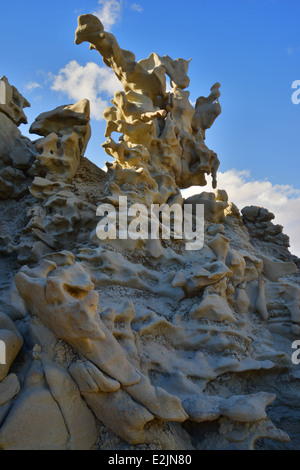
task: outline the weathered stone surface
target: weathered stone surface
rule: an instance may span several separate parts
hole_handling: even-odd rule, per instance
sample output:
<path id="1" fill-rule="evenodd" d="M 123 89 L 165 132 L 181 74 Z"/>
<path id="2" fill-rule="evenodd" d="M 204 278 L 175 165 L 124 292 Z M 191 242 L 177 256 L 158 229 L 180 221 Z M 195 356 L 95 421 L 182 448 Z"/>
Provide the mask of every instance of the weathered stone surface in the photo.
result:
<path id="1" fill-rule="evenodd" d="M 190 318 L 205 318 L 209 320 L 220 322 L 221 321 L 229 321 L 234 323 L 236 321 L 232 311 L 229 306 L 227 302 L 214 293 L 205 297 L 199 306 L 195 306 L 190 313 Z"/>
<path id="2" fill-rule="evenodd" d="M 23 343 L 23 339 L 13 322 L 8 316 L 0 312 L 0 339 L 5 345 L 5 364 L 0 363 L 0 382 L 6 377 L 12 364 L 16 358 L 22 347 Z"/>
<path id="3" fill-rule="evenodd" d="M 282 225 L 276 225 L 271 222 L 276 216 L 270 212 L 266 209 L 261 207 L 253 206 L 247 206 L 241 210 L 243 218 L 243 221 L 249 231 L 250 235 L 255 239 L 262 240 L 262 241 L 275 243 L 285 248 L 289 247 L 289 237 L 282 233 L 283 229 Z"/>
<path id="4" fill-rule="evenodd" d="M 17 450 L 21 448 L 25 450 L 67 450 L 68 433 L 61 413 L 58 405 L 52 397 L 44 382 L 42 367 L 34 366 L 30 371 L 24 388 L 11 410 L 0 430 L 0 449 L 5 450 Z"/>
<path id="5" fill-rule="evenodd" d="M 69 450 L 90 450 L 97 440 L 98 435 L 95 420 L 92 413 L 81 399 L 78 388 L 71 378 L 67 371 L 60 367 L 52 363 L 45 361 L 44 365 L 45 377 L 50 388 L 51 393 L 53 397 L 58 404 L 63 416 L 67 428 L 69 433 L 69 438 L 67 448 Z"/>
<path id="6" fill-rule="evenodd" d="M 80 155 L 84 155 L 85 150 L 91 135 L 91 130 L 89 122 L 90 120 L 90 105 L 88 99 L 84 99 L 73 105 L 61 106 L 51 111 L 39 115 L 31 126 L 29 132 L 35 134 L 46 137 L 54 133 L 60 137 L 71 134 L 75 132 L 78 136 L 79 141 Z"/>
<path id="7" fill-rule="evenodd" d="M 16 144 L 17 140 L 21 135 L 21 133 L 15 124 L 4 114 L 0 112 L 0 162 L 6 164 L 10 164 L 12 161 L 11 154 Z"/>
<path id="8" fill-rule="evenodd" d="M 217 194 L 204 192 L 202 194 L 196 195 L 190 197 L 185 200 L 185 204 L 190 204 L 194 205 L 199 204 L 204 204 L 204 210 L 205 218 L 209 221 L 215 223 L 220 223 L 224 222 L 225 216 L 224 211 L 228 206 L 227 195 L 218 196 Z"/>
<path id="9" fill-rule="evenodd" d="M 17 376 L 14 374 L 9 374 L 0 384 L 0 406 L 4 405 L 12 399 L 14 398 L 14 396 L 18 394 L 20 390 L 20 385 Z"/>
<path id="10" fill-rule="evenodd" d="M 235 396 L 225 399 L 219 397 L 203 396 L 198 396 L 192 397 L 184 401 L 184 406 L 192 419 L 196 422 L 212 421 L 217 420 L 221 415 L 231 419 L 236 422 L 242 422 L 249 423 L 262 420 L 267 417 L 265 409 L 275 398 L 275 395 L 265 393 L 261 393 L 256 395 Z"/>
<path id="11" fill-rule="evenodd" d="M 120 389 L 121 385 L 118 381 L 111 378 L 99 370 L 94 364 L 89 361 L 85 363 L 76 363 L 70 366 L 70 372 L 72 376 L 77 383 L 79 387 L 82 392 L 93 392 L 98 393 L 99 391 L 105 393 L 111 392 L 115 392 Z"/>
<path id="12" fill-rule="evenodd" d="M 264 273 L 267 279 L 274 282 L 278 281 L 281 277 L 289 275 L 297 274 L 298 270 L 296 264 L 292 262 L 282 262 L 274 261 L 268 257 L 261 255 L 259 257 L 263 260 L 264 266 Z"/>
<path id="13" fill-rule="evenodd" d="M 127 442 L 131 444 L 136 444 L 145 441 L 144 426 L 155 418 L 147 409 L 136 402 L 123 390 L 120 390 L 112 394 L 99 392 L 98 394 L 82 392 L 83 397 L 98 419 L 102 422 L 111 430 Z"/>
<path id="14" fill-rule="evenodd" d="M 18 126 L 23 123 L 27 125 L 27 119 L 24 113 L 23 108 L 30 107 L 29 103 L 18 91 L 15 87 L 10 85 L 7 78 L 4 75 L 0 80 L 0 112 L 5 114 Z"/>
<path id="15" fill-rule="evenodd" d="M 113 105 L 105 110 L 104 116 L 108 123 L 106 133 L 107 141 L 104 145 L 105 151 L 117 161 L 107 167 L 111 180 L 118 181 L 122 192 L 126 193 L 126 185 L 133 184 L 137 190 L 137 194 L 142 196 L 142 186 L 148 185 L 150 192 L 149 197 L 154 198 L 161 203 L 167 202 L 170 196 L 178 197 L 178 187 L 185 188 L 193 184 L 206 185 L 205 174 L 212 174 L 214 186 L 216 183 L 216 174 L 219 162 L 216 154 L 207 147 L 204 141 L 206 128 L 210 127 L 221 110 L 215 98 L 220 96 L 219 84 L 215 84 L 208 98 L 199 98 L 196 110 L 189 102 L 189 93 L 185 89 L 189 83 L 187 73 L 189 62 L 182 59 L 173 60 L 168 56 L 161 57 L 156 54 L 151 54 L 148 59 L 136 62 L 134 54 L 121 49 L 116 39 L 111 33 L 105 32 L 99 19 L 91 15 L 81 15 L 78 20 L 75 43 L 80 44 L 86 40 L 102 55 L 104 63 L 112 69 L 123 86 L 125 92 L 117 92 L 112 101 Z M 117 143 L 111 137 L 113 130 L 123 134 L 121 142 Z M 166 90 L 166 73 L 170 78 L 173 89 L 169 94 Z M 109 190 L 114 197 L 116 189 L 111 183 Z M 168 175 L 172 175 L 173 183 Z"/>
<path id="16" fill-rule="evenodd" d="M 293 424 L 298 420 L 299 374 L 291 359 L 291 344 L 300 334 L 300 285 L 296 259 L 288 252 L 288 240 L 281 227 L 273 224 L 274 215 L 265 208 L 250 206 L 240 211 L 228 198 L 226 191 L 204 192 L 184 200 L 180 189 L 195 185 L 203 187 L 209 174 L 216 189 L 219 158 L 205 143 L 206 133 L 220 113 L 220 83 L 214 84 L 208 97 L 201 96 L 193 107 L 189 99 L 188 60 L 154 54 L 137 62 L 133 53 L 122 49 L 113 35 L 105 31 L 99 19 L 91 15 L 81 15 L 78 21 L 76 43 L 89 42 L 120 80 L 123 90 L 115 93 L 110 106 L 104 112 L 106 123 L 104 150 L 115 160 L 107 165 L 107 173 L 97 168 L 84 155 L 90 134 L 89 102 L 84 99 L 73 105 L 62 106 L 40 115 L 30 128 L 42 138 L 33 143 L 22 136 L 17 127 L 24 117 L 23 109 L 28 103 L 3 79 L 0 83 L 0 254 L 0 340 L 6 348 L 6 364 L 0 365 L 0 449 L 125 449 L 150 447 L 160 449 L 254 449 L 258 439 L 260 448 L 299 448 L 299 433 Z M 123 239 L 124 229 L 117 223 L 115 239 L 100 239 L 97 230 L 99 203 L 111 204 L 119 216 L 119 196 L 126 196 L 126 209 L 132 210 L 134 203 L 144 204 L 142 222 L 148 224 L 153 204 L 176 204 L 181 216 L 188 213 L 188 204 L 192 206 L 191 229 L 204 230 L 203 247 L 189 250 L 186 244 L 188 237 L 175 231 L 176 213 L 170 226 L 170 238 L 163 238 L 161 229 L 153 239 L 140 237 Z M 197 204 L 204 205 L 204 218 L 198 226 Z M 157 216 L 158 229 L 166 228 L 165 221 Z M 122 134 L 117 142 L 112 138 L 115 132 Z"/>

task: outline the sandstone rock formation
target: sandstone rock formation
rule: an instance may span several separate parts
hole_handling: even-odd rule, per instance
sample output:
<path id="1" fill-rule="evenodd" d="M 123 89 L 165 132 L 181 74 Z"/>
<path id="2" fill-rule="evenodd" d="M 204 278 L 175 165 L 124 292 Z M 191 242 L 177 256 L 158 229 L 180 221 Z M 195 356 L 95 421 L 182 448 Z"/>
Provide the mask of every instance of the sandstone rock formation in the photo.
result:
<path id="1" fill-rule="evenodd" d="M 272 221 L 274 216 L 265 209 L 251 206 L 241 211 L 229 201 L 225 190 L 216 189 L 214 193 L 203 192 L 184 201 L 180 189 L 195 185 L 205 185 L 208 174 L 217 185 L 218 156 L 205 145 L 206 132 L 221 112 L 219 84 L 213 85 L 209 97 L 199 97 L 194 108 L 189 101 L 188 61 L 153 54 L 137 63 L 133 54 L 122 49 L 113 35 L 105 31 L 99 19 L 91 15 L 81 15 L 78 21 L 76 43 L 89 42 L 120 80 L 123 90 L 114 94 L 112 105 L 103 112 L 107 125 L 103 147 L 114 162 L 107 163 L 107 173 L 97 168 L 84 155 L 90 135 L 89 101 L 85 100 L 44 113 L 31 125 L 31 132 L 40 136 L 34 143 L 20 135 L 18 125 L 26 120 L 23 109 L 30 104 L 3 78 L 0 82 L 0 256 L 0 339 L 7 345 L 6 364 L 0 364 L 0 449 L 296 449 L 300 445 L 299 418 L 299 369 L 291 362 L 291 343 L 300 336 L 300 294 L 298 260 L 288 251 L 288 237 Z M 197 222 L 197 206 L 204 206 L 204 239 L 202 249 L 186 249 L 187 235 L 177 236 L 174 216 L 170 239 L 163 238 L 164 222 L 158 218 L 159 237 L 151 238 L 125 238 L 119 222 L 115 239 L 100 239 L 97 234 L 100 204 L 111 205 L 121 217 L 120 196 L 129 210 L 128 222 L 133 220 L 132 207 L 142 203 L 147 209 L 140 222 L 148 224 L 153 204 L 176 204 L 186 213 L 189 207 L 193 209 L 193 228 Z M 113 131 L 121 134 L 118 143 L 112 137 Z M 166 75 L 170 80 L 171 91 L 167 91 Z"/>

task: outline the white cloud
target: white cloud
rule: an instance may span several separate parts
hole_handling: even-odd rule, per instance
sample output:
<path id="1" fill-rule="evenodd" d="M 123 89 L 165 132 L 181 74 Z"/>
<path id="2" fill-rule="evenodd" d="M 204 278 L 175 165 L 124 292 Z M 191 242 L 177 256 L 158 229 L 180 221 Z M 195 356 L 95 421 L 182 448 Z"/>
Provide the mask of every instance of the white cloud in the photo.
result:
<path id="1" fill-rule="evenodd" d="M 230 201 L 234 202 L 240 209 L 248 205 L 254 205 L 264 207 L 275 214 L 275 219 L 273 222 L 284 226 L 284 231 L 290 238 L 290 242 L 291 246 L 290 251 L 294 254 L 300 257 L 300 219 L 298 215 L 300 206 L 300 191 L 289 185 L 274 185 L 269 181 L 256 181 L 250 180 L 250 175 L 249 171 L 238 171 L 233 169 L 225 172 L 218 172 L 218 188 L 226 189 Z M 211 185 L 204 187 L 196 186 L 182 191 L 185 198 L 203 191 L 212 191 Z"/>
<path id="2" fill-rule="evenodd" d="M 36 82 L 30 82 L 25 85 L 26 91 L 27 89 L 30 93 L 31 92 L 36 89 L 41 88 L 43 87 L 38 83 Z"/>
<path id="3" fill-rule="evenodd" d="M 110 29 L 115 23 L 121 19 L 122 5 L 122 0 L 98 0 L 98 8 L 93 14 L 99 18 L 103 24 L 105 29 Z"/>
<path id="4" fill-rule="evenodd" d="M 85 98 L 90 100 L 91 108 L 91 117 L 97 120 L 101 120 L 104 109 L 110 104 L 106 98 L 112 98 L 116 90 L 120 89 L 120 84 L 111 69 L 105 67 L 101 67 L 91 61 L 84 66 L 80 65 L 77 61 L 73 60 L 67 64 L 64 68 L 60 69 L 57 75 L 53 77 L 53 82 L 51 89 L 55 91 L 62 92 L 67 95 L 70 99 L 77 101 Z"/>
<path id="5" fill-rule="evenodd" d="M 132 3 L 130 6 L 131 9 L 140 13 L 144 11 L 143 10 L 142 6 L 136 3 Z"/>

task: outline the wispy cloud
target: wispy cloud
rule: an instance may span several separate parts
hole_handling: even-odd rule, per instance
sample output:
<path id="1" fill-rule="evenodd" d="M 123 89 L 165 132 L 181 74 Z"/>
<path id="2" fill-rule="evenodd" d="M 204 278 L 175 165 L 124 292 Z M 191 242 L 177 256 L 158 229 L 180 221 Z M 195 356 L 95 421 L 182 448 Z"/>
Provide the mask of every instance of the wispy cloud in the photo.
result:
<path id="1" fill-rule="evenodd" d="M 103 24 L 105 29 L 109 29 L 117 22 L 121 19 L 122 7 L 122 0 L 98 0 L 98 6 L 97 10 L 92 13 L 99 18 Z"/>
<path id="2" fill-rule="evenodd" d="M 91 108 L 91 117 L 96 120 L 101 120 L 104 109 L 109 105 L 108 98 L 112 98 L 115 91 L 120 88 L 119 82 L 112 71 L 110 69 L 98 66 L 96 63 L 90 62 L 84 66 L 80 65 L 77 61 L 73 60 L 60 70 L 57 75 L 53 77 L 53 83 L 51 87 L 52 90 L 66 94 L 68 98 L 77 101 L 85 98 L 90 100 Z"/>
<path id="3" fill-rule="evenodd" d="M 284 226 L 284 231 L 290 238 L 290 242 L 291 246 L 290 251 L 300 257 L 300 220 L 298 216 L 300 204 L 300 191 L 289 185 L 274 185 L 269 181 L 254 181 L 250 179 L 251 175 L 248 171 L 238 171 L 233 169 L 225 172 L 218 172 L 218 187 L 226 190 L 229 196 L 230 201 L 234 202 L 240 209 L 248 205 L 254 205 L 264 207 L 275 214 L 275 218 L 274 222 Z M 189 197 L 190 195 L 199 193 L 203 191 L 212 191 L 211 186 L 203 187 L 193 187 L 183 191 L 184 197 Z"/>
<path id="4" fill-rule="evenodd" d="M 39 83 L 35 82 L 30 82 L 26 84 L 25 85 L 25 89 L 30 92 L 32 92 L 32 91 L 37 89 L 44 88 Z"/>
<path id="5" fill-rule="evenodd" d="M 143 12 L 143 9 L 141 5 L 137 3 L 132 3 L 130 6 L 131 9 L 140 13 Z"/>

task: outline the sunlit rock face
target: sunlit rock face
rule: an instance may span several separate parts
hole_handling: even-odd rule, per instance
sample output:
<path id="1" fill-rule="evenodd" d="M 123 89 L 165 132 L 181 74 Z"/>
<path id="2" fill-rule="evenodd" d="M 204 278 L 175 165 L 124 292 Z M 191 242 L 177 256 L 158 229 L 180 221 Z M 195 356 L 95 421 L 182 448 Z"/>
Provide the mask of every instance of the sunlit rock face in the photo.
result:
<path id="1" fill-rule="evenodd" d="M 117 183 L 123 193 L 128 193 L 130 184 L 137 193 L 137 200 L 149 195 L 150 199 L 162 204 L 179 197 L 179 189 L 197 185 L 205 186 L 206 182 L 206 175 L 212 175 L 213 185 L 216 186 L 216 177 L 219 161 L 216 154 L 205 145 L 205 134 L 222 110 L 218 101 L 220 94 L 220 84 L 216 83 L 211 89 L 211 93 L 207 98 L 203 97 L 198 98 L 195 109 L 189 101 L 189 92 L 185 90 L 189 85 L 190 81 L 187 75 L 189 62 L 183 59 L 172 60 L 168 55 L 161 57 L 153 52 L 147 59 L 136 62 L 134 54 L 121 48 L 113 35 L 103 30 L 103 26 L 99 19 L 91 15 L 83 15 L 79 18 L 75 42 L 79 44 L 86 41 L 102 55 L 104 63 L 113 70 L 123 87 L 123 91 L 116 92 L 112 101 L 112 105 L 103 112 L 107 123 L 105 135 L 107 140 L 103 146 L 108 154 L 114 158 L 115 162 L 107 167 L 110 181 Z M 112 136 L 113 131 L 121 134 L 120 142 L 115 142 Z M 117 193 L 113 184 L 107 189 L 113 196 Z M 149 187 L 149 191 L 145 190 L 145 186 Z"/>
<path id="2" fill-rule="evenodd" d="M 194 108 L 189 100 L 188 61 L 154 54 L 136 63 L 134 54 L 121 48 L 113 35 L 105 31 L 99 19 L 91 15 L 81 15 L 78 20 L 76 43 L 89 42 L 119 79 L 123 90 L 116 92 L 104 114 L 107 124 L 103 148 L 114 161 L 107 164 L 108 172 L 101 171 L 84 156 L 91 133 L 89 103 L 86 99 L 43 113 L 32 123 L 30 131 L 39 137 L 33 142 L 22 136 L 17 126 L 27 120 L 23 109 L 30 105 L 4 76 L 0 82 L 0 354 L 0 449 L 85 449 L 298 449 L 300 436 L 294 423 L 299 419 L 299 366 L 292 362 L 292 343 L 300 337 L 300 296 L 298 260 L 290 254 L 288 239 L 266 209 L 250 206 L 241 211 L 229 200 L 225 189 L 216 189 L 219 159 L 205 144 L 206 133 L 220 113 L 220 84 L 212 85 L 210 96 L 198 98 Z M 97 236 L 97 206 L 108 203 L 118 212 L 119 197 L 126 198 L 129 209 L 134 204 L 144 204 L 147 224 L 151 205 L 176 204 L 185 212 L 193 208 L 192 225 L 197 227 L 197 206 L 204 206 L 203 247 L 187 250 L 185 233 L 179 238 L 172 227 L 170 238 L 129 238 L 101 239 Z M 180 190 L 194 185 L 205 186 L 207 177 L 212 177 L 215 193 L 203 192 L 184 201 Z M 120 134 L 118 142 L 112 137 L 116 133 Z M 115 233 L 121 234 L 120 222 Z"/>

